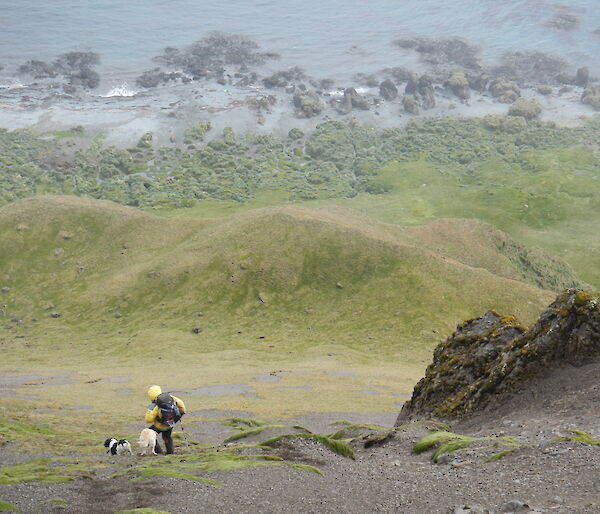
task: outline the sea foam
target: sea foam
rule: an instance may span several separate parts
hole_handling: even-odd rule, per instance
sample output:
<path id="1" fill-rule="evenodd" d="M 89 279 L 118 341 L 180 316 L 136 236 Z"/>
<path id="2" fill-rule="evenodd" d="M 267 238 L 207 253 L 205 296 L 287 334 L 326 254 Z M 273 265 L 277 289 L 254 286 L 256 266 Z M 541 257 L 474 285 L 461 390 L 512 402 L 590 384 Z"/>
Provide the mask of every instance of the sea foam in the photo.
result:
<path id="1" fill-rule="evenodd" d="M 99 95 L 106 98 L 113 97 L 132 97 L 138 94 L 139 91 L 131 88 L 127 82 L 123 82 L 122 84 L 112 87 L 109 92 Z"/>

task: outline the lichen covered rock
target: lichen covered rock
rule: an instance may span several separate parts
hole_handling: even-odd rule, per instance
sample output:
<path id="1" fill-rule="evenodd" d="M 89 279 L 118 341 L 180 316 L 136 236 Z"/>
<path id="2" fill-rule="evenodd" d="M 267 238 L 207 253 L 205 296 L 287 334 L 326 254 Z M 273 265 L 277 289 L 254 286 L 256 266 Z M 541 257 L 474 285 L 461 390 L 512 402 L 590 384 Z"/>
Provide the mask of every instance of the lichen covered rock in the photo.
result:
<path id="1" fill-rule="evenodd" d="M 491 403 L 500 403 L 525 382 L 547 370 L 566 365 L 580 366 L 600 356 L 600 298 L 582 290 L 567 290 L 559 296 L 542 314 L 534 326 L 527 330 L 512 316 L 503 316 L 491 311 L 476 319 L 468 321 L 458 326 L 456 331 L 435 349 L 432 363 L 427 368 L 425 377 L 415 386 L 411 400 L 405 403 L 397 420 L 398 424 L 409 419 L 432 417 L 444 418 L 461 417 L 482 409 Z"/>
<path id="2" fill-rule="evenodd" d="M 317 94 L 311 90 L 299 90 L 294 93 L 293 101 L 295 108 L 295 115 L 299 118 L 310 118 L 321 114 L 323 107 L 323 103 Z"/>
<path id="3" fill-rule="evenodd" d="M 500 102 L 505 103 L 514 103 L 520 96 L 520 89 L 516 83 L 503 77 L 498 77 L 492 81 L 489 88 L 492 95 L 494 97 Z"/>
<path id="4" fill-rule="evenodd" d="M 380 83 L 379 89 L 380 95 L 386 100 L 392 100 L 396 98 L 398 94 L 397 88 L 391 79 L 387 79 Z"/>
<path id="5" fill-rule="evenodd" d="M 584 90 L 581 99 L 581 103 L 588 104 L 597 109 L 600 109 L 600 85 L 594 85 Z"/>
<path id="6" fill-rule="evenodd" d="M 466 99 L 470 98 L 470 90 L 469 81 L 464 71 L 456 69 L 452 71 L 448 79 L 446 80 L 445 85 L 450 88 L 455 95 L 462 99 Z"/>
<path id="7" fill-rule="evenodd" d="M 509 116 L 520 116 L 528 120 L 534 119 L 538 117 L 542 112 L 542 108 L 541 104 L 537 101 L 533 99 L 518 98 L 510 107 L 508 113 Z"/>

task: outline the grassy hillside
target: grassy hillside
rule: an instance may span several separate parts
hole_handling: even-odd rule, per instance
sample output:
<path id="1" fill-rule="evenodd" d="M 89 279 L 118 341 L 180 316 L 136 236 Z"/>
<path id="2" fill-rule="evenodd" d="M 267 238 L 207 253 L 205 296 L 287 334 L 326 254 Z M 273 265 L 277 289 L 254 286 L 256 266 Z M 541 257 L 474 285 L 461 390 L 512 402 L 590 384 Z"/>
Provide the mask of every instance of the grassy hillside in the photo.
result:
<path id="1" fill-rule="evenodd" d="M 253 385 L 264 396 L 241 402 L 250 409 L 265 408 L 264 397 L 284 405 L 292 394 L 297 407 L 316 408 L 314 391 L 303 389 L 307 384 L 325 393 L 316 403 L 331 410 L 333 400 L 341 408 L 389 408 L 399 401 L 391 393 L 407 392 L 421 372 L 432 346 L 461 320 L 493 308 L 532 321 L 552 297 L 552 286 L 578 283 L 568 266 L 540 252 L 529 252 L 487 224 L 471 220 L 443 220 L 421 227 L 400 227 L 379 222 L 347 209 L 287 207 L 257 209 L 222 218 L 200 220 L 162 218 L 105 201 L 50 196 L 23 200 L 0 208 L 0 287 L 11 288 L 1 293 L 4 331 L 0 338 L 5 369 L 58 369 L 78 372 L 82 377 L 107 376 L 126 374 L 143 390 L 148 381 L 168 381 L 176 389 L 253 380 L 254 375 L 275 370 L 290 370 L 284 381 L 294 392 L 266 382 Z M 202 400 L 204 405 L 241 407 L 239 395 Z M 342 395 L 342 389 L 367 389 L 369 384 L 380 393 L 375 399 L 355 393 Z M 340 381 L 338 371 L 347 371 L 347 380 Z"/>

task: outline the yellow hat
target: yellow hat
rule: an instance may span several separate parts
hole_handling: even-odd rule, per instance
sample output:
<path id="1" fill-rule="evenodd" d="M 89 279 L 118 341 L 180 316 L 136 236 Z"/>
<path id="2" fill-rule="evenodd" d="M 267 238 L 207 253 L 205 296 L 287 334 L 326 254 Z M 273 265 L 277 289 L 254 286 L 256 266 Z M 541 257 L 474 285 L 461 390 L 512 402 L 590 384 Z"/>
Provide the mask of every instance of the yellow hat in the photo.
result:
<path id="1" fill-rule="evenodd" d="M 147 392 L 148 396 L 153 403 L 162 392 L 161 387 L 157 385 L 151 385 Z"/>

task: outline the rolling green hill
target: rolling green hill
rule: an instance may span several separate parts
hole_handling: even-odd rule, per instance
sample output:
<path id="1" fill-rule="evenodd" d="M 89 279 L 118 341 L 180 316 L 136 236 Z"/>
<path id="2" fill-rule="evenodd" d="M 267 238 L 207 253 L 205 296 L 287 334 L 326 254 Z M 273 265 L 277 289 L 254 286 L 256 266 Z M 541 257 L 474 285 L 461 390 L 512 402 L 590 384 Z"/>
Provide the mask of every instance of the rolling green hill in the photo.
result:
<path id="1" fill-rule="evenodd" d="M 122 373 L 136 377 L 142 389 L 152 375 L 174 383 L 199 384 L 230 382 L 272 369 L 305 370 L 305 379 L 326 391 L 336 370 L 349 369 L 363 385 L 377 379 L 393 390 L 409 388 L 420 373 L 433 345 L 460 321 L 490 309 L 513 313 L 531 322 L 554 295 L 550 290 L 581 284 L 566 264 L 541 252 L 527 250 L 490 225 L 474 220 L 444 219 L 419 227 L 401 227 L 376 221 L 352 210 L 336 207 L 313 209 L 295 206 L 261 208 L 215 219 L 175 219 L 163 218 L 106 201 L 64 196 L 24 199 L 0 208 L 0 278 L 3 330 L 0 339 L 5 369 L 61 369 L 90 375 Z M 285 401 L 283 392 L 273 387 L 265 395 Z M 300 391 L 303 400 L 314 408 L 314 394 Z M 348 409 L 366 400 L 347 395 Z M 363 408 L 383 408 L 381 398 Z M 229 406 L 239 408 L 239 399 L 230 398 Z"/>

